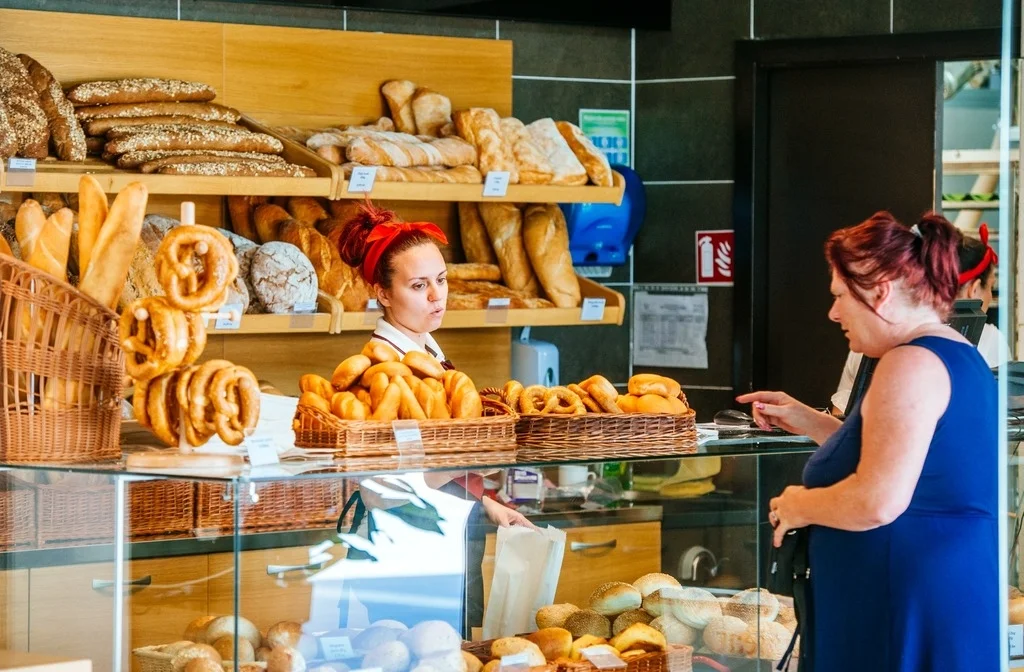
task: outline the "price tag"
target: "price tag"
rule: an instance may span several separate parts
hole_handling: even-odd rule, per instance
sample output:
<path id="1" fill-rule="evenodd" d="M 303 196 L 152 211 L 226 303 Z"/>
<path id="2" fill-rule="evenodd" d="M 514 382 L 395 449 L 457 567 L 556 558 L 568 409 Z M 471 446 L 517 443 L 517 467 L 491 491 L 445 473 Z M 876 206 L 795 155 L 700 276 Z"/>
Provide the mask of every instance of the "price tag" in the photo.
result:
<path id="1" fill-rule="evenodd" d="M 245 441 L 245 447 L 247 451 L 250 463 L 253 467 L 276 464 L 279 464 L 278 450 L 275 442 L 271 436 L 250 436 Z"/>
<path id="2" fill-rule="evenodd" d="M 527 672 L 530 666 L 529 663 L 530 657 L 528 652 L 522 652 L 517 654 L 502 656 L 500 664 L 500 672 Z"/>
<path id="3" fill-rule="evenodd" d="M 311 329 L 314 325 L 317 306 L 316 302 L 297 302 L 293 307 L 289 323 L 289 329 Z"/>
<path id="4" fill-rule="evenodd" d="M 360 166 L 353 168 L 350 176 L 347 191 L 350 193 L 368 193 L 372 191 L 374 185 L 377 168 L 372 166 Z"/>
<path id="5" fill-rule="evenodd" d="M 483 191 L 483 197 L 502 197 L 506 196 L 510 178 L 510 173 L 507 171 L 489 171 L 486 175 Z"/>
<path id="6" fill-rule="evenodd" d="M 240 328 L 243 311 L 242 304 L 235 303 L 231 304 L 226 304 L 218 311 L 223 314 L 233 313 L 238 316 L 238 320 L 232 320 L 230 316 L 218 318 L 215 323 L 215 328 L 219 330 L 236 330 Z"/>
<path id="7" fill-rule="evenodd" d="M 354 653 L 350 638 L 342 635 L 337 637 L 321 637 L 319 641 L 325 660 L 339 660 L 352 658 Z"/>
<path id="8" fill-rule="evenodd" d="M 1009 625 L 1009 655 L 1012 657 L 1019 657 L 1024 656 L 1024 625 Z"/>
<path id="9" fill-rule="evenodd" d="M 596 667 L 599 669 L 623 669 L 627 667 L 626 662 L 616 655 L 612 653 L 604 646 L 595 646 L 582 649 L 581 654 Z"/>
<path id="10" fill-rule="evenodd" d="M 603 320 L 606 303 L 606 299 L 589 297 L 590 298 L 584 298 L 582 303 L 580 321 L 599 321 Z"/>
<path id="11" fill-rule="evenodd" d="M 422 458 L 424 451 L 420 429 L 417 420 L 396 420 L 392 422 L 393 431 L 401 460 Z"/>
<path id="12" fill-rule="evenodd" d="M 378 319 L 383 314 L 378 304 L 377 299 L 369 299 L 367 302 L 366 309 L 364 315 L 364 325 L 370 326 L 375 325 Z"/>
<path id="13" fill-rule="evenodd" d="M 8 186 L 33 186 L 36 172 L 36 159 L 12 157 L 8 161 L 6 182 Z"/>
<path id="14" fill-rule="evenodd" d="M 508 322 L 508 313 L 511 301 L 511 298 L 491 298 L 488 302 L 485 318 L 485 321 L 489 323 L 503 324 Z"/>

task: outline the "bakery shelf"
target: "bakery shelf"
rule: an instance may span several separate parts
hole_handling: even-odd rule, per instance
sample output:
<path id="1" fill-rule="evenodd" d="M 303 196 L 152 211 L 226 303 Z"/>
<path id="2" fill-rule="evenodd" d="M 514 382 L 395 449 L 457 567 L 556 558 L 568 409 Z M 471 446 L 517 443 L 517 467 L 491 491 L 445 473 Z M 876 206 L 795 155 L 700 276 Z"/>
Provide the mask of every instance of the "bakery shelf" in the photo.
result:
<path id="1" fill-rule="evenodd" d="M 944 200 L 942 203 L 942 209 L 947 210 L 998 210 L 1000 206 L 999 200 L 989 201 L 956 201 Z"/>
<path id="2" fill-rule="evenodd" d="M 35 172 L 30 180 L 21 175 L 14 179 L 9 171 L 0 167 L 0 192 L 42 192 L 77 193 L 81 174 L 92 174 L 107 193 L 116 193 L 132 182 L 144 182 L 151 194 L 178 195 L 248 195 L 329 197 L 336 188 L 339 178 L 334 166 L 298 144 L 284 139 L 270 129 L 243 115 L 240 124 L 253 130 L 276 136 L 286 146 L 282 155 L 289 162 L 310 167 L 317 173 L 317 177 L 303 178 L 279 177 L 232 177 L 147 174 L 119 169 L 98 159 L 89 159 L 84 162 L 66 162 L 46 159 L 38 161 Z"/>
<path id="3" fill-rule="evenodd" d="M 1000 150 L 983 149 L 981 150 L 944 150 L 942 154 L 943 174 L 947 175 L 960 174 L 999 174 Z M 1011 149 L 1009 158 L 1011 163 L 1016 163 L 1019 159 L 1019 149 Z"/>
<path id="4" fill-rule="evenodd" d="M 603 315 L 599 320 L 582 320 L 582 308 L 508 309 L 507 314 L 489 315 L 489 310 L 459 310 L 447 311 L 441 329 L 537 326 L 577 326 L 600 325 L 622 325 L 625 312 L 625 299 L 622 294 L 590 280 L 579 277 L 583 298 L 596 298 L 606 300 Z M 364 312 L 346 312 L 342 318 L 342 331 L 372 331 L 376 322 Z"/>
<path id="5" fill-rule="evenodd" d="M 318 296 L 317 313 L 281 314 L 257 314 L 243 315 L 238 327 L 234 328 L 217 329 L 212 322 L 207 332 L 212 335 L 240 335 L 296 333 L 321 333 L 336 334 L 341 331 L 343 309 L 340 301 L 321 291 Z"/>
<path id="6" fill-rule="evenodd" d="M 624 180 L 620 174 L 613 171 L 613 187 L 542 185 L 509 185 L 505 197 L 483 197 L 483 184 L 449 184 L 394 182 L 375 182 L 369 196 L 375 199 L 414 201 L 443 201 L 447 202 L 498 201 L 521 203 L 620 203 L 624 192 Z M 361 192 L 348 193 L 348 180 L 342 180 L 334 194 L 333 199 L 362 199 L 366 195 Z"/>

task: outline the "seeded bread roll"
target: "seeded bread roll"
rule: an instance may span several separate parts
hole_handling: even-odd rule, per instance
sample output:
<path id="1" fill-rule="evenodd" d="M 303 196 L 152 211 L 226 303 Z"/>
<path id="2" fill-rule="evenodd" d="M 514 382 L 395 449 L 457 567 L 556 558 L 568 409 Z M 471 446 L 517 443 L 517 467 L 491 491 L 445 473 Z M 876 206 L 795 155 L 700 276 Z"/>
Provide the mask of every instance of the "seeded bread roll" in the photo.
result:
<path id="1" fill-rule="evenodd" d="M 592 610 L 580 610 L 569 615 L 564 622 L 563 627 L 571 632 L 574 638 L 578 638 L 588 634 L 596 637 L 607 638 L 611 637 L 611 623 L 606 617 Z"/>
<path id="2" fill-rule="evenodd" d="M 68 99 L 77 105 L 94 105 L 163 102 L 207 102 L 216 98 L 216 91 L 210 86 L 200 82 L 192 82 L 174 79 L 150 78 L 129 78 L 114 80 L 86 82 L 72 87 L 67 93 Z"/>
<path id="3" fill-rule="evenodd" d="M 633 609 L 617 616 L 614 620 L 612 626 L 613 635 L 618 635 L 631 626 L 637 623 L 648 624 L 653 620 L 652 616 L 642 609 Z"/>
<path id="4" fill-rule="evenodd" d="M 641 594 L 645 598 L 653 592 L 662 588 L 680 587 L 680 582 L 670 575 L 662 573 L 649 573 L 639 578 L 633 582 L 633 586 L 639 590 Z"/>
<path id="5" fill-rule="evenodd" d="M 692 587 L 687 587 L 676 589 L 664 589 L 660 591 L 663 597 L 669 597 L 671 604 L 671 614 L 679 620 L 695 628 L 702 628 L 706 626 L 709 620 L 722 615 L 722 610 L 719 602 L 714 595 L 703 589 Z"/>
<path id="6" fill-rule="evenodd" d="M 67 99 L 59 83 L 46 68 L 26 54 L 17 56 L 25 66 L 31 82 L 39 97 L 39 101 L 47 120 L 51 140 L 57 157 L 64 161 L 84 161 L 86 157 L 85 135 L 75 115 L 73 106 Z"/>
<path id="7" fill-rule="evenodd" d="M 535 619 L 538 628 L 541 629 L 552 627 L 562 627 L 568 617 L 581 609 L 574 605 L 566 603 L 543 606 L 537 612 Z"/>
<path id="8" fill-rule="evenodd" d="M 779 612 L 780 604 L 777 598 L 767 590 L 751 588 L 738 593 L 731 598 L 722 610 L 724 615 L 737 617 L 749 624 L 756 624 L 758 620 L 765 621 L 774 621 Z"/>
<path id="9" fill-rule="evenodd" d="M 242 115 L 238 110 L 214 103 L 170 102 L 153 102 L 151 103 L 102 105 L 76 108 L 75 115 L 81 121 L 105 118 L 125 118 L 179 116 L 211 121 L 238 122 Z"/>
<path id="10" fill-rule="evenodd" d="M 600 586 L 590 595 L 590 608 L 603 616 L 615 616 L 634 609 L 639 609 L 643 601 L 640 592 L 631 585 L 623 582 L 609 582 Z"/>
<path id="11" fill-rule="evenodd" d="M 675 645 L 693 645 L 697 640 L 700 634 L 700 631 L 687 625 L 670 615 L 666 615 L 657 618 L 650 622 L 650 626 L 660 631 L 665 637 L 668 644 Z"/>
<path id="12" fill-rule="evenodd" d="M 747 624 L 743 621 L 737 618 L 729 616 L 719 616 L 712 619 L 707 623 L 703 633 L 703 643 L 713 652 L 724 655 L 748 657 L 756 655 L 757 651 L 757 641 L 756 636 L 751 636 Z"/>

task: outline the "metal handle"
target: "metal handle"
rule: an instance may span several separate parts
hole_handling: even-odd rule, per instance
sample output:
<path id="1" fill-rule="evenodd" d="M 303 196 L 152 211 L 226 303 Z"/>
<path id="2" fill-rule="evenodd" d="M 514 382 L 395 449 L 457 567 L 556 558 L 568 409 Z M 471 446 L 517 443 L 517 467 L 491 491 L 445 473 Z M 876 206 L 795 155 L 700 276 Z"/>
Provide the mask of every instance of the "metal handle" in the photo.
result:
<path id="1" fill-rule="evenodd" d="M 269 576 L 295 571 L 314 570 L 323 569 L 323 562 L 316 562 L 302 565 L 267 565 L 266 571 Z"/>
<path id="2" fill-rule="evenodd" d="M 617 540 L 614 539 L 606 542 L 587 543 L 579 542 L 571 542 L 570 546 L 570 550 L 574 552 L 605 548 L 610 549 L 616 548 L 617 544 Z"/>
<path id="3" fill-rule="evenodd" d="M 140 578 L 124 582 L 124 586 L 131 587 L 144 587 L 152 584 L 152 579 L 151 575 L 147 575 Z M 115 582 L 111 580 L 92 579 L 92 590 L 101 590 L 110 589 L 115 587 Z"/>

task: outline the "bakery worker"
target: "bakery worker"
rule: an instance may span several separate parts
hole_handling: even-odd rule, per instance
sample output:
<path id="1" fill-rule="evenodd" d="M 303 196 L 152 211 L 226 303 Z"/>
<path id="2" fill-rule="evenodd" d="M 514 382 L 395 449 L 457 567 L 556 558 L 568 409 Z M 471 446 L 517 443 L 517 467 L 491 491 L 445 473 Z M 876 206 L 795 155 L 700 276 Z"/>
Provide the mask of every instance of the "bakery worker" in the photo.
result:
<path id="1" fill-rule="evenodd" d="M 998 262 L 997 253 L 989 246 L 989 231 L 986 224 L 982 224 L 979 230 L 979 239 L 963 236 L 958 249 L 959 277 L 959 289 L 956 299 L 977 299 L 982 301 L 981 311 L 987 312 L 993 299 L 993 291 L 995 283 L 995 268 Z M 1008 345 L 995 325 L 985 323 L 977 348 L 990 368 L 997 368 L 1008 359 Z M 850 352 L 845 363 L 838 388 L 832 397 L 833 413 L 842 413 L 847 406 L 854 382 L 862 360 L 862 354 Z"/>
<path id="2" fill-rule="evenodd" d="M 448 245 L 447 237 L 435 224 L 427 222 L 402 222 L 393 212 L 376 208 L 367 203 L 344 227 L 337 242 L 341 258 L 352 267 L 359 268 L 363 277 L 372 287 L 384 315 L 378 320 L 371 339 L 383 342 L 402 354 L 415 350 L 425 352 L 438 359 L 446 369 L 454 368 L 430 333 L 440 328 L 445 312 L 448 292 L 446 263 L 438 244 Z M 482 625 L 483 607 L 483 583 L 481 570 L 486 530 L 480 517 L 483 512 L 493 524 L 500 526 L 520 525 L 534 527 L 523 515 L 483 495 L 483 476 L 460 470 L 459 475 L 432 472 L 425 475 L 428 485 L 459 498 L 469 497 L 477 501 L 467 524 L 467 621 L 464 625 L 465 635 L 469 635 L 469 628 Z"/>

